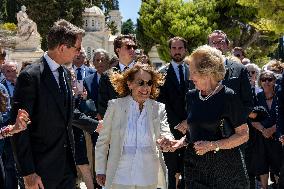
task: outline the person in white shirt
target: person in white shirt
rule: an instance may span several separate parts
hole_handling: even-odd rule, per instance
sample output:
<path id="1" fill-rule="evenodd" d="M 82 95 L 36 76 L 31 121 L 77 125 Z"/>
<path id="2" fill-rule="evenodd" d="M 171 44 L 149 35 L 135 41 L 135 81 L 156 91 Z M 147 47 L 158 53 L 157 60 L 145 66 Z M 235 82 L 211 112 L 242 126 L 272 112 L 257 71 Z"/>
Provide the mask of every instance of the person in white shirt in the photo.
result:
<path id="1" fill-rule="evenodd" d="M 154 100 L 158 95 L 158 86 L 163 83 L 162 76 L 150 66 L 137 63 L 134 67 L 124 72 L 114 72 L 109 79 L 121 98 L 114 99 L 109 101 L 107 110 L 103 122 L 104 126 L 100 134 L 96 144 L 95 155 L 95 164 L 97 182 L 106 189 L 147 189 L 166 188 L 166 168 L 161 151 L 159 149 L 167 150 L 171 149 L 170 146 L 174 146 L 176 142 L 170 131 L 165 110 L 165 105 Z"/>

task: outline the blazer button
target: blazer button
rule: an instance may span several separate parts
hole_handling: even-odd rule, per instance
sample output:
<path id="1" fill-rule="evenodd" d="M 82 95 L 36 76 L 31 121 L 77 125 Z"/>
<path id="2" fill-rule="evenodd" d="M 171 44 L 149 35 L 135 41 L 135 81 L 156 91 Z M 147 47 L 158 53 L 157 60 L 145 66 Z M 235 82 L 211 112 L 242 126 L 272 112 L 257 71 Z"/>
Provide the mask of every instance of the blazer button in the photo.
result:
<path id="1" fill-rule="evenodd" d="M 64 148 L 68 147 L 67 146 L 67 144 L 64 144 Z"/>

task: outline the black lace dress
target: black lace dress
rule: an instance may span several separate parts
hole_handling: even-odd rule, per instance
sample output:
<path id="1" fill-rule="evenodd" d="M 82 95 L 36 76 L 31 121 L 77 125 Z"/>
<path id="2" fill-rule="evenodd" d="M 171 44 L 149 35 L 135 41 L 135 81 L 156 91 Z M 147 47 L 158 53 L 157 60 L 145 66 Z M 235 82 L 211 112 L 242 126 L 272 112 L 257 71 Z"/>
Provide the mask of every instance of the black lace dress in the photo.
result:
<path id="1" fill-rule="evenodd" d="M 215 141 L 223 139 L 222 133 L 220 129 L 220 122 L 222 118 L 226 118 L 231 125 L 235 128 L 247 122 L 246 119 L 241 103 L 239 99 L 232 90 L 224 86 L 219 92 L 208 99 L 204 101 L 200 100 L 198 90 L 195 89 L 188 92 L 187 96 L 188 112 L 188 117 L 187 121 L 190 126 L 190 131 L 187 135 L 187 140 L 189 143 L 185 153 L 185 175 L 186 189 L 246 189 L 250 187 L 242 153 L 238 147 L 227 150 L 221 150 L 216 153 L 212 151 L 201 156 L 197 155 L 193 147 L 193 143 L 197 141 Z"/>

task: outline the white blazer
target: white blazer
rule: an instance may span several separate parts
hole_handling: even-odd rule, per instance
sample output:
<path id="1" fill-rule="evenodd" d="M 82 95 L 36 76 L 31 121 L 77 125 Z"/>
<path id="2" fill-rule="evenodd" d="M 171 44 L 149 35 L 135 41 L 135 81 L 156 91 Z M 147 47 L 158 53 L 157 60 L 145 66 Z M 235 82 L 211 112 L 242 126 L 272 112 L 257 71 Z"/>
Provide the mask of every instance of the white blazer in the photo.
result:
<path id="1" fill-rule="evenodd" d="M 108 103 L 108 107 L 103 121 L 103 128 L 99 135 L 96 145 L 95 152 L 95 169 L 97 174 L 106 174 L 106 178 L 105 189 L 111 189 L 114 177 L 122 154 L 124 138 L 127 126 L 129 109 L 130 105 L 130 100 L 131 96 L 127 96 L 127 97 L 110 100 Z M 165 105 L 151 99 L 146 101 L 145 106 L 147 112 L 149 124 L 153 140 L 152 142 L 154 151 L 156 151 L 156 157 L 160 162 L 158 174 L 158 183 L 157 188 L 167 189 L 166 166 L 161 152 L 158 148 L 156 144 L 156 140 L 163 136 L 169 138 L 174 138 L 170 131 L 170 129 L 167 120 Z"/>

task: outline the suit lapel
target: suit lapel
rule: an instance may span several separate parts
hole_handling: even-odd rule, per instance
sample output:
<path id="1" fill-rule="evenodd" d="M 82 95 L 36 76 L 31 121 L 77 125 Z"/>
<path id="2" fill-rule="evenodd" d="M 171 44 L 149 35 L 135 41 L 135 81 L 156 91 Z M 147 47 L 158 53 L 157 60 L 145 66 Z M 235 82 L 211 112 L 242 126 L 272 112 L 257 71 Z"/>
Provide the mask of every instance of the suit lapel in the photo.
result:
<path id="1" fill-rule="evenodd" d="M 126 97 L 121 100 L 121 104 L 120 104 L 122 117 L 120 121 L 121 121 L 120 126 L 121 145 L 122 147 L 123 145 L 123 144 L 125 136 L 126 130 L 128 126 L 128 119 L 130 104 L 131 100 L 129 99 L 133 97 L 130 96 L 128 96 Z"/>
<path id="2" fill-rule="evenodd" d="M 55 78 L 50 69 L 45 59 L 43 57 L 42 59 L 42 63 L 40 64 L 40 68 L 42 75 L 42 81 L 46 87 L 50 92 L 52 96 L 53 96 L 58 107 L 62 115 L 65 119 L 66 121 L 66 114 L 64 108 L 64 102 L 61 96 L 60 90 Z"/>
<path id="3" fill-rule="evenodd" d="M 169 67 L 167 75 L 169 80 L 175 85 L 178 90 L 180 89 L 179 83 L 173 67 L 171 63 L 169 66 Z"/>

